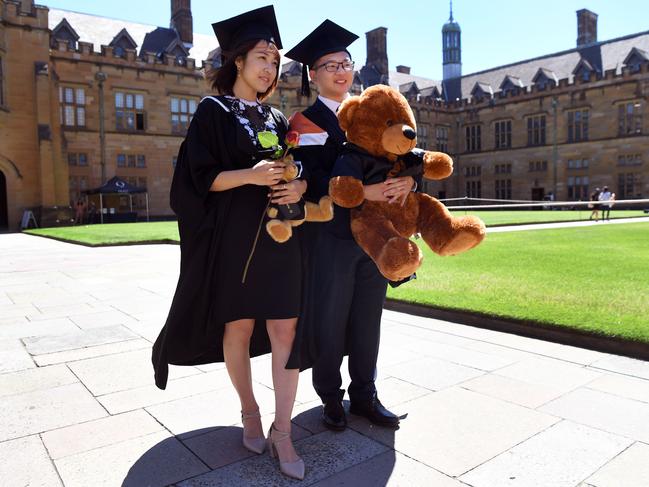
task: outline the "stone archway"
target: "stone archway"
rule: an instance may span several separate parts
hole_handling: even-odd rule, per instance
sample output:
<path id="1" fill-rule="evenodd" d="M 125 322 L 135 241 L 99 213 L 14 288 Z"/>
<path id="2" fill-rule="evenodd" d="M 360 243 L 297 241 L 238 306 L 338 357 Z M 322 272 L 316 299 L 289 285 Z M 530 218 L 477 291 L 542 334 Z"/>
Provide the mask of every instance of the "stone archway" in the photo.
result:
<path id="1" fill-rule="evenodd" d="M 0 232 L 8 231 L 8 204 L 7 181 L 4 173 L 0 169 Z"/>

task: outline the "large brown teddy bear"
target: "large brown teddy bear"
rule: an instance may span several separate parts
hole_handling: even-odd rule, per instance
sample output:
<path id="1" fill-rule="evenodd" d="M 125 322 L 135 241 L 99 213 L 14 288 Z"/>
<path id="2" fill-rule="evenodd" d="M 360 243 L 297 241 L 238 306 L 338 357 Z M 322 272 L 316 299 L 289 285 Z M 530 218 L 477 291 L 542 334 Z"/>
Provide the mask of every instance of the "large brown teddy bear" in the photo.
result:
<path id="1" fill-rule="evenodd" d="M 418 233 L 433 251 L 441 256 L 454 255 L 468 250 L 479 244 L 485 236 L 485 226 L 481 220 L 473 216 L 454 217 L 438 200 L 424 193 L 412 192 L 407 196 L 403 205 L 365 200 L 363 185 L 382 181 L 389 177 L 400 175 L 404 160 L 411 155 L 416 143 L 416 127 L 414 115 L 406 99 L 397 91 L 383 84 L 367 88 L 360 96 L 353 96 L 344 101 L 338 112 L 339 125 L 346 133 L 348 154 L 339 156 L 329 187 L 329 193 L 336 205 L 351 209 L 351 231 L 357 243 L 373 259 L 382 275 L 392 281 L 403 280 L 415 272 L 422 262 L 422 252 L 410 238 Z M 452 158 L 441 152 L 419 151 L 424 177 L 428 179 L 444 179 L 452 173 Z M 335 169 L 345 165 L 354 165 L 355 177 Z M 363 178 L 357 178 L 362 171 Z"/>

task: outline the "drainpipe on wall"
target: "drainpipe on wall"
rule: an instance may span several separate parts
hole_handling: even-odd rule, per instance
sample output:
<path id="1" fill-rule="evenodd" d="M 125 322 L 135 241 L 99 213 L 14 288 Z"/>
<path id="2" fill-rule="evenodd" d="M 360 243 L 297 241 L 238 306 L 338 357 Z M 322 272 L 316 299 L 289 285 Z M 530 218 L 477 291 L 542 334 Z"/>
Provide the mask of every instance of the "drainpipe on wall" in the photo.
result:
<path id="1" fill-rule="evenodd" d="M 100 148 L 101 183 L 102 186 L 106 181 L 106 158 L 105 135 L 104 106 L 104 96 L 103 83 L 107 80 L 107 75 L 103 72 L 96 72 L 95 78 L 98 82 L 99 96 L 99 126 Z"/>

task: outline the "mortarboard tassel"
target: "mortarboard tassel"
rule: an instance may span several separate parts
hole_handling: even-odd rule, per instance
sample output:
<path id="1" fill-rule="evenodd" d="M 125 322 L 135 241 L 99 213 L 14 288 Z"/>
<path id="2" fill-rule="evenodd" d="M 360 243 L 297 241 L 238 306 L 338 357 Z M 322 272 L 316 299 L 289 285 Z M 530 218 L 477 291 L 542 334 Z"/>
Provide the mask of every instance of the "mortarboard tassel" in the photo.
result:
<path id="1" fill-rule="evenodd" d="M 311 93 L 309 81 L 308 74 L 308 68 L 306 64 L 302 64 L 302 79 L 301 94 L 306 97 L 310 99 Z"/>

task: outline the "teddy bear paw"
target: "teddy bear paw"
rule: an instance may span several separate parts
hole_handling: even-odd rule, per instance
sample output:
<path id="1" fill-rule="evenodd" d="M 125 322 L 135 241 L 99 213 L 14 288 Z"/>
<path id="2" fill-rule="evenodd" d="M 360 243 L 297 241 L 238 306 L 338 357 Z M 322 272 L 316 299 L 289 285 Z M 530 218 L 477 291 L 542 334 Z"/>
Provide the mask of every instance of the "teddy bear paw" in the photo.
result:
<path id="1" fill-rule="evenodd" d="M 289 240 L 292 235 L 292 228 L 290 224 L 286 222 L 274 219 L 267 222 L 266 227 L 267 232 L 275 241 L 279 243 L 283 243 Z"/>
<path id="2" fill-rule="evenodd" d="M 413 274 L 420 266 L 423 259 L 422 253 L 417 245 L 409 239 L 401 237 L 392 237 L 386 243 L 376 261 L 379 271 L 388 279 L 392 281 L 398 281 L 406 278 Z"/>
<path id="3" fill-rule="evenodd" d="M 449 256 L 458 254 L 469 250 L 481 243 L 484 238 L 486 231 L 485 225 L 479 218 L 471 216 L 457 217 L 454 223 L 455 230 L 452 236 L 439 251 L 438 254 L 442 256 Z"/>

